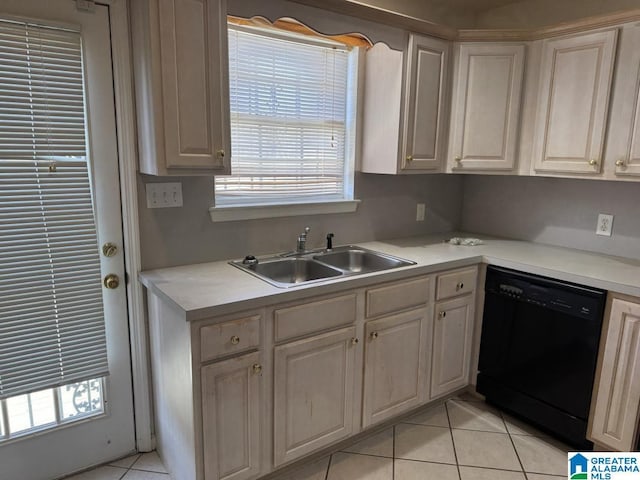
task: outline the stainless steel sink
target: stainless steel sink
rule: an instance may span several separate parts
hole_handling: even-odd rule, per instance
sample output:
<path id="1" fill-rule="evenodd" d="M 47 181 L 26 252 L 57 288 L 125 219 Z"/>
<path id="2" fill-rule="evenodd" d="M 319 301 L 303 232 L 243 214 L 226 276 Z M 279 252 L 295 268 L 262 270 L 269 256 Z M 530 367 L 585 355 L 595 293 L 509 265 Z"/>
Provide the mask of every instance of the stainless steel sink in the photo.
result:
<path id="1" fill-rule="evenodd" d="M 341 246 L 331 250 L 322 250 L 284 257 L 278 256 L 259 259 L 248 257 L 243 261 L 232 261 L 230 264 L 267 282 L 280 288 L 286 288 L 302 284 L 324 281 L 334 278 L 362 274 L 405 266 L 414 265 L 414 262 L 355 246 Z"/>
<path id="2" fill-rule="evenodd" d="M 342 271 L 309 258 L 303 257 L 293 257 L 287 258 L 275 257 L 259 260 L 258 264 L 246 265 L 241 262 L 231 262 L 231 264 L 256 276 L 278 287 L 284 288 L 303 283 L 322 280 L 343 275 Z"/>
<path id="3" fill-rule="evenodd" d="M 323 263 L 351 273 L 366 273 L 416 264 L 414 262 L 365 249 L 352 246 L 345 247 L 339 247 L 333 250 L 314 256 L 313 258 Z"/>

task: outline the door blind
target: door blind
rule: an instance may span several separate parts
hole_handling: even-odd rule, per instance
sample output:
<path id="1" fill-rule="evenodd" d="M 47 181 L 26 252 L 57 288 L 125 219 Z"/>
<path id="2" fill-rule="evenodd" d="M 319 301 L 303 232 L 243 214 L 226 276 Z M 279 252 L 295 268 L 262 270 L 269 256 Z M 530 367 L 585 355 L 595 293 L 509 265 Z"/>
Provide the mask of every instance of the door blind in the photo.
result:
<path id="1" fill-rule="evenodd" d="M 248 31 L 236 26 L 229 26 L 230 97 L 232 152 L 230 177 L 216 177 L 216 205 L 275 203 L 287 203 L 322 200 L 340 200 L 345 198 L 344 180 L 349 50 L 344 46 L 288 36 L 275 36 L 271 33 Z"/>
<path id="2" fill-rule="evenodd" d="M 0 21 L 0 399 L 103 376 L 108 372 L 100 264 L 87 153 L 81 40 L 79 32 L 9 20 Z"/>

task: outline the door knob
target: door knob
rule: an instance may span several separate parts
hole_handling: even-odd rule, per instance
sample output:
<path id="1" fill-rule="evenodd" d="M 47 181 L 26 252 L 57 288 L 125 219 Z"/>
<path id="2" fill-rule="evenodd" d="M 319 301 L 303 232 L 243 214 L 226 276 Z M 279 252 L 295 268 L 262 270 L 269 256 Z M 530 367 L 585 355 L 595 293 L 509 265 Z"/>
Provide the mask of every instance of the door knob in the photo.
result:
<path id="1" fill-rule="evenodd" d="M 115 289 L 119 286 L 120 282 L 120 280 L 118 276 L 114 274 L 109 274 L 107 275 L 106 275 L 103 282 L 105 287 L 108 289 Z"/>

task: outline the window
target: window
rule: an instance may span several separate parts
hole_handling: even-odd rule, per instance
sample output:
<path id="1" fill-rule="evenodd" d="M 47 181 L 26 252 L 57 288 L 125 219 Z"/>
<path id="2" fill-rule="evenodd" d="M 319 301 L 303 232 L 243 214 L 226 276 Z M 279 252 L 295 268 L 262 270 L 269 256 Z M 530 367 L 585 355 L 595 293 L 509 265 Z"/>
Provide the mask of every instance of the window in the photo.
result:
<path id="1" fill-rule="evenodd" d="M 232 153 L 232 176 L 215 178 L 215 201 L 217 207 L 311 203 L 353 200 L 353 164 L 355 137 L 355 122 L 357 50 L 334 41 L 297 34 L 229 25 L 229 56 Z"/>
<path id="2" fill-rule="evenodd" d="M 78 31 L 9 20 L 0 20 L 0 257 L 0 433 L 0 441 L 79 418 L 103 412 L 101 377 L 108 374 L 100 265 L 87 150 L 81 37 Z"/>

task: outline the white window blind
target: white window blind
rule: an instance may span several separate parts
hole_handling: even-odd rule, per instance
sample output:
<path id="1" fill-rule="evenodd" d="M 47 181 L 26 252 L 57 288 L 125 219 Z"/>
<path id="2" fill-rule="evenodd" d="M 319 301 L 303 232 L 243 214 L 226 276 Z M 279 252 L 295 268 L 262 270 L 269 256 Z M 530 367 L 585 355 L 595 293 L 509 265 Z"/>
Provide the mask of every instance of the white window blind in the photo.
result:
<path id="1" fill-rule="evenodd" d="M 0 399 L 103 376 L 108 373 L 100 267 L 85 135 L 85 116 L 81 41 L 79 32 L 19 22 L 0 20 L 0 379 Z"/>
<path id="2" fill-rule="evenodd" d="M 344 180 L 348 170 L 345 160 L 349 138 L 347 127 L 349 77 L 349 52 L 347 48 L 336 43 L 289 35 L 278 36 L 269 32 L 253 31 L 229 25 L 230 98 L 232 149 L 232 176 L 215 178 L 216 205 L 248 205 L 343 200 L 351 197 L 350 182 Z"/>

